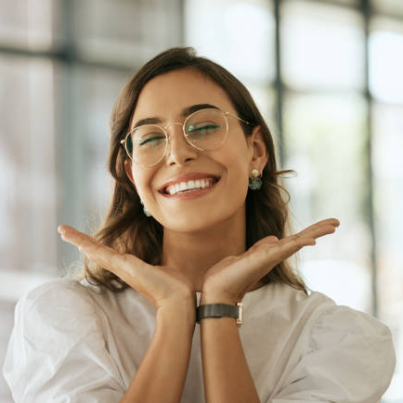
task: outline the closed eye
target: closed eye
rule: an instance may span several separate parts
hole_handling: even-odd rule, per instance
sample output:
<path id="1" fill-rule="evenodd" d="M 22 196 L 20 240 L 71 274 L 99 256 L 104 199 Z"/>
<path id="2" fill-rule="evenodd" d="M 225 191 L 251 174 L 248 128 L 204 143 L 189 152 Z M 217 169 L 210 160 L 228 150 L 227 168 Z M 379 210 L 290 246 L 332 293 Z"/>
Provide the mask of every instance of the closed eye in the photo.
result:
<path id="1" fill-rule="evenodd" d="M 165 142 L 165 136 L 157 136 L 155 137 L 150 137 L 142 141 L 143 140 L 138 141 L 138 145 L 142 146 L 150 143 L 154 143 L 160 140 L 164 140 Z"/>

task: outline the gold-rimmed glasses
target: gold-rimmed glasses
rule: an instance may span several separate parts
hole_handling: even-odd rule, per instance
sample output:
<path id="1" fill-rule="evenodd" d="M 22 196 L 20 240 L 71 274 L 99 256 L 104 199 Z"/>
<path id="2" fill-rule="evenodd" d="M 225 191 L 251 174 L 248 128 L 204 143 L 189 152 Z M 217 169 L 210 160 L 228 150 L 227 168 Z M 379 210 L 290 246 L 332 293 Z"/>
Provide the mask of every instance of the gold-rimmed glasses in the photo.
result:
<path id="1" fill-rule="evenodd" d="M 168 128 L 173 125 L 181 125 L 185 140 L 192 146 L 201 151 L 210 151 L 218 149 L 226 140 L 228 133 L 228 117 L 231 116 L 246 124 L 250 123 L 229 112 L 224 112 L 219 109 L 213 108 L 205 108 L 188 115 L 183 123 L 172 123 L 164 127 L 154 124 L 143 124 L 132 129 L 121 142 L 131 160 L 138 165 L 146 167 L 156 165 L 162 160 L 166 153 L 168 148 L 169 140 Z"/>

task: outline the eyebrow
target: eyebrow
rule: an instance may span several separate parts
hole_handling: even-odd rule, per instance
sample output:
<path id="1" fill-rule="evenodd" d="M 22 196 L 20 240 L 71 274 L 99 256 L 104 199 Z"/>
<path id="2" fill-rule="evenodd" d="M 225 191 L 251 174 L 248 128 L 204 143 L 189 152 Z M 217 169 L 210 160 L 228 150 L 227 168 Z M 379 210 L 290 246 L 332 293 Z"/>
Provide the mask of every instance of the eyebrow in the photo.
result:
<path id="1" fill-rule="evenodd" d="M 184 108 L 181 112 L 181 117 L 186 117 L 195 112 L 199 110 L 210 108 L 221 110 L 217 106 L 209 104 L 197 104 Z M 158 124 L 162 123 L 162 119 L 158 117 L 149 117 L 147 118 L 141 119 L 139 120 L 133 125 L 132 130 L 140 126 L 147 124 Z"/>

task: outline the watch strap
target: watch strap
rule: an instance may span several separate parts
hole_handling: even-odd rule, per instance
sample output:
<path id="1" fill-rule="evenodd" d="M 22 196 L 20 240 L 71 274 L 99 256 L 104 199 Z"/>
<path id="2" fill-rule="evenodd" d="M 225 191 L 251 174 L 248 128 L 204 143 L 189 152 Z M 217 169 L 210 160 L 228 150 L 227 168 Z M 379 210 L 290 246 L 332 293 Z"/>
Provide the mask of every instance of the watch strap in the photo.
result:
<path id="1" fill-rule="evenodd" d="M 237 305 L 221 304 L 223 303 L 200 305 L 202 306 L 197 307 L 196 314 L 196 321 L 199 323 L 201 319 L 208 318 L 216 318 L 229 317 L 237 319 L 238 326 L 242 325 L 242 303 L 238 302 Z"/>

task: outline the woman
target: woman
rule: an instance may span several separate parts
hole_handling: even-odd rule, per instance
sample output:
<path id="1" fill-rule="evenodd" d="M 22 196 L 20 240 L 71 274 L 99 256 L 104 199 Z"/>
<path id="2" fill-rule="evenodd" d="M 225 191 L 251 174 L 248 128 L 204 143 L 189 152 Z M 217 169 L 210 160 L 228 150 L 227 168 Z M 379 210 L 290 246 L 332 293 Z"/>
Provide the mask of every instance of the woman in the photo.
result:
<path id="1" fill-rule="evenodd" d="M 336 219 L 324 220 L 295 235 L 286 237 L 287 207 L 283 200 L 270 132 L 247 90 L 237 79 L 219 65 L 198 56 L 189 48 L 175 48 L 158 55 L 137 72 L 124 89 L 115 106 L 111 121 L 110 171 L 115 180 L 115 189 L 107 218 L 95 239 L 65 225 L 58 227 L 63 239 L 77 246 L 86 257 L 85 270 L 86 284 L 64 279 L 46 284 L 29 293 L 18 304 L 14 329 L 5 365 L 5 374 L 17 402 L 249 402 L 377 402 L 385 391 L 393 374 L 395 359 L 391 335 L 387 327 L 368 315 L 337 305 L 323 294 L 313 292 L 309 296 L 303 280 L 285 263 L 286 259 L 318 238 L 334 232 L 339 223 Z M 243 305 L 244 322 L 241 327 L 241 312 L 240 301 Z"/>

